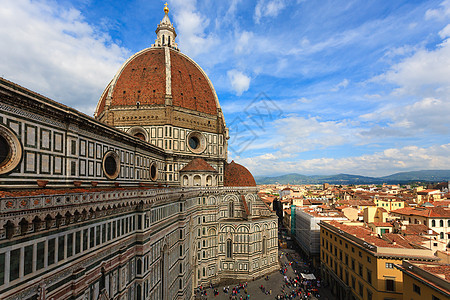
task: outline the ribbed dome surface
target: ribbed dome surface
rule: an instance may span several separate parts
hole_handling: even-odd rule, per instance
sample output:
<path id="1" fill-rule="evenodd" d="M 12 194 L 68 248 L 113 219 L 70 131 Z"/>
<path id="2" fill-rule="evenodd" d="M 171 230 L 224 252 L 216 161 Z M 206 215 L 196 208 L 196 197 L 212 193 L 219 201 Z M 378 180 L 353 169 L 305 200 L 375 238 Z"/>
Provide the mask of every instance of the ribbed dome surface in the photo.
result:
<path id="1" fill-rule="evenodd" d="M 225 164 L 224 173 L 224 186 L 237 187 L 243 187 L 256 186 L 255 180 L 253 176 L 248 169 L 243 166 L 232 161 L 230 164 Z"/>
<path id="2" fill-rule="evenodd" d="M 141 106 L 148 105 L 164 105 L 167 93 L 167 79 L 166 54 L 164 48 L 148 48 L 138 53 L 127 61 L 107 88 L 103 94 L 98 105 L 97 116 L 103 112 L 109 94 L 111 97 L 110 108 L 125 108 L 129 106 L 135 107 L 138 101 Z M 173 106 L 179 107 L 208 114 L 217 115 L 216 95 L 209 81 L 198 65 L 194 63 L 191 59 L 175 50 L 170 49 L 170 87 L 169 92 L 172 97 L 172 102 Z"/>

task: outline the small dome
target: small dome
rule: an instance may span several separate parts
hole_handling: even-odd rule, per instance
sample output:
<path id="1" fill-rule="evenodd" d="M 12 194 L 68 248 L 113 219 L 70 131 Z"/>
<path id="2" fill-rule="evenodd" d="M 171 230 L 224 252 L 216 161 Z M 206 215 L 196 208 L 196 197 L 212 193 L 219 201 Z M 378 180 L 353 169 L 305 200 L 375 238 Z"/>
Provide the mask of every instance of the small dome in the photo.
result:
<path id="1" fill-rule="evenodd" d="M 195 158 L 179 171 L 181 172 L 200 171 L 216 172 L 216 170 L 209 164 L 204 160 L 201 158 Z"/>
<path id="2" fill-rule="evenodd" d="M 253 176 L 248 169 L 243 166 L 232 161 L 230 164 L 225 164 L 224 177 L 224 186 L 239 187 L 243 187 L 256 186 L 255 180 Z"/>

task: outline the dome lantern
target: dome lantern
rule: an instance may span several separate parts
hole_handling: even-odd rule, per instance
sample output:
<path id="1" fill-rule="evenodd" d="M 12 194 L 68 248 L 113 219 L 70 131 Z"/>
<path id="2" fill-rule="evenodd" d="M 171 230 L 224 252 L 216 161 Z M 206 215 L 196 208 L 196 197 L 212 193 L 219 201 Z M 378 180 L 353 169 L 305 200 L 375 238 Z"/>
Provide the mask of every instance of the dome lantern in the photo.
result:
<path id="1" fill-rule="evenodd" d="M 168 16 L 169 10 L 167 3 L 165 3 L 164 10 L 165 14 L 163 18 L 157 27 L 156 31 L 157 37 L 152 47 L 169 47 L 178 50 L 178 46 L 175 40 L 177 35 L 175 29 Z"/>

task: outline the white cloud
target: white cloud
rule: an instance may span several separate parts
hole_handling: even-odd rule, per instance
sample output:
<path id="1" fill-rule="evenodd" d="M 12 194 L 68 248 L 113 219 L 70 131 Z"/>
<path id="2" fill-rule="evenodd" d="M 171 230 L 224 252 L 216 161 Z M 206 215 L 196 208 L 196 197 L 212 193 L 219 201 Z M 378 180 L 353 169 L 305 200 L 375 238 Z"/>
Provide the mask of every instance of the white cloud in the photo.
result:
<path id="1" fill-rule="evenodd" d="M 450 120 L 448 117 L 450 114 L 450 102 L 430 97 L 422 99 L 411 104 L 398 107 L 385 107 L 372 113 L 361 116 L 361 119 L 374 121 L 378 122 L 384 120 L 388 120 L 388 127 L 375 127 L 367 131 L 363 131 L 363 136 L 369 137 L 374 136 L 380 136 L 389 135 L 398 136 L 416 134 L 420 132 L 428 132 L 440 134 L 448 134 L 450 131 Z"/>
<path id="2" fill-rule="evenodd" d="M 0 17 L 2 24 L 0 28 L 0 39 L 2 43 L 0 50 L 0 56 L 7 59 L 0 60 L 1 75 L 6 78 L 58 101 L 92 115 L 102 91 L 128 55 L 128 50 L 123 48 L 112 42 L 110 37 L 93 27 L 85 21 L 80 11 L 61 7 L 55 2 L 20 0 L 3 2 Z"/>
<path id="3" fill-rule="evenodd" d="M 241 94 L 249 89 L 251 78 L 246 75 L 240 71 L 233 69 L 234 70 L 229 70 L 227 73 L 232 88 L 236 93 L 238 96 L 243 95 Z"/>
<path id="4" fill-rule="evenodd" d="M 263 0 L 259 0 L 257 4 L 256 4 L 254 16 L 255 23 L 259 24 L 262 17 L 274 17 L 278 15 L 282 9 L 284 9 L 286 5 L 285 1 L 281 0 L 269 0 L 271 1 Z"/>
<path id="5" fill-rule="evenodd" d="M 376 153 L 353 157 L 337 158 L 323 158 L 295 161 L 286 161 L 276 155 L 268 158 L 267 155 L 239 159 L 238 162 L 249 168 L 254 175 L 264 175 L 268 176 L 281 173 L 320 174 L 327 174 L 346 173 L 370 176 L 383 176 L 403 171 L 438 169 L 446 169 L 450 168 L 450 144 L 444 144 L 427 147 L 409 146 L 401 148 L 390 148 Z"/>
<path id="6" fill-rule="evenodd" d="M 450 37 L 450 25 L 449 23 L 446 27 L 439 32 L 439 36 L 443 39 Z"/>
<path id="7" fill-rule="evenodd" d="M 392 69 L 378 78 L 395 84 L 399 86 L 395 91 L 396 94 L 401 95 L 430 96 L 448 95 L 450 88 L 450 68 L 447 67 L 450 65 L 450 40 L 446 39 L 434 50 L 429 50 L 423 49 L 419 50 L 412 55 L 401 62 L 391 67 Z"/>
<path id="8" fill-rule="evenodd" d="M 439 8 L 437 9 L 430 9 L 426 11 L 425 16 L 425 17 L 427 20 L 432 19 L 443 19 L 449 16 L 450 16 L 450 0 L 446 0 L 441 3 Z"/>
<path id="9" fill-rule="evenodd" d="M 252 39 L 254 36 L 253 32 L 243 31 L 236 40 L 235 51 L 236 54 L 249 53 L 251 52 L 253 47 L 251 45 Z"/>
<path id="10" fill-rule="evenodd" d="M 450 37 L 450 25 L 448 25 L 438 33 L 445 40 L 434 49 L 430 50 L 421 48 L 414 51 L 410 56 L 391 66 L 389 71 L 373 79 L 376 82 L 395 84 L 388 102 L 383 107 L 371 113 L 363 115 L 360 119 L 375 121 L 385 120 L 387 124 L 383 126 L 376 126 L 364 132 L 362 136 L 371 137 L 379 135 L 408 136 L 413 132 L 420 133 L 448 134 L 450 130 L 450 120 L 448 116 L 450 112 L 450 67 Z M 401 101 L 391 101 L 393 97 Z"/>
<path id="11" fill-rule="evenodd" d="M 206 34 L 205 29 L 210 25 L 210 20 L 202 14 L 196 10 L 197 5 L 197 0 L 172 0 L 170 5 L 177 8 L 174 11 L 174 21 L 176 24 L 176 29 L 178 32 L 178 43 L 182 51 L 193 57 L 195 57 L 203 53 L 209 53 L 213 47 L 219 44 L 219 40 L 211 34 Z"/>
<path id="12" fill-rule="evenodd" d="M 343 88 L 346 88 L 348 86 L 349 82 L 349 80 L 347 79 L 345 79 L 339 83 L 330 90 L 334 92 L 341 90 L 339 89 Z"/>
<path id="13" fill-rule="evenodd" d="M 350 142 L 352 139 L 352 133 L 354 130 L 347 121 L 321 121 L 316 117 L 312 117 L 308 118 L 296 116 L 290 116 L 285 118 L 279 119 L 273 122 L 279 136 L 282 137 L 282 141 L 277 143 L 274 147 L 278 150 L 284 153 L 298 153 L 311 150 L 344 144 Z"/>

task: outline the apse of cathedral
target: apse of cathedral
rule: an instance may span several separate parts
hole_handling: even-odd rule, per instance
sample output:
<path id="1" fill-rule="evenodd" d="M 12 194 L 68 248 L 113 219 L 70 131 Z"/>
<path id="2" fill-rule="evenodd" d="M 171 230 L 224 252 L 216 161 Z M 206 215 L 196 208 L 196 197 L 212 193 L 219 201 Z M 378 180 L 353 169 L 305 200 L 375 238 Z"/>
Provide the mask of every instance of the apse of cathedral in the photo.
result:
<path id="1" fill-rule="evenodd" d="M 176 42 L 176 33 L 165 6 L 163 19 L 156 28 L 156 43 L 130 57 L 117 72 L 101 96 L 93 118 L 2 78 L 0 86 L 0 299 L 193 299 L 193 288 L 201 284 L 218 283 L 225 280 L 248 281 L 276 270 L 278 265 L 277 248 L 277 218 L 258 197 L 254 178 L 246 168 L 234 162 L 227 163 L 228 129 L 213 85 L 201 67 L 180 51 Z"/>

